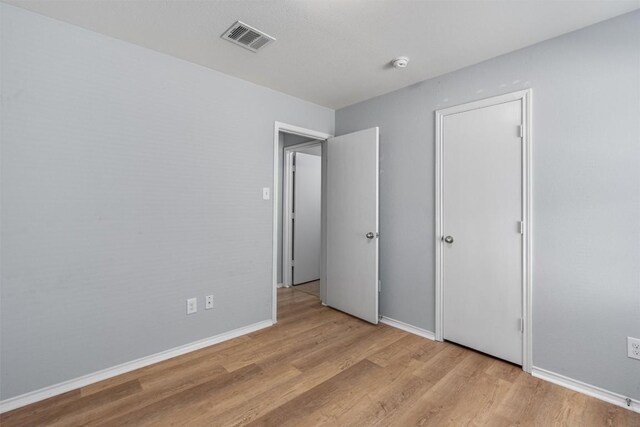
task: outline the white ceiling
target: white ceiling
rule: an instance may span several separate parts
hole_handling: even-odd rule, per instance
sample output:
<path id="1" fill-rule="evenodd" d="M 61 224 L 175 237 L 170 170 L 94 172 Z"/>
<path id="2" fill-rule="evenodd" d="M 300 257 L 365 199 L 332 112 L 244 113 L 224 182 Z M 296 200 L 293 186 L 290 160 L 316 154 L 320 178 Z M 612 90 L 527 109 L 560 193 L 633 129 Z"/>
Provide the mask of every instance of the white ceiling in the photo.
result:
<path id="1" fill-rule="evenodd" d="M 377 0 L 266 0 L 254 1 L 220 0 L 200 1 L 180 0 L 2 0 L 8 3 L 183 59 L 331 108 L 339 108 L 524 47 L 549 38 L 640 8 L 640 0 L 559 0 L 435 1 Z M 275 36 L 278 40 L 257 54 L 218 38 L 237 19 Z M 387 65 L 391 59 L 401 55 L 409 56 L 411 61 L 407 69 L 397 70 Z"/>

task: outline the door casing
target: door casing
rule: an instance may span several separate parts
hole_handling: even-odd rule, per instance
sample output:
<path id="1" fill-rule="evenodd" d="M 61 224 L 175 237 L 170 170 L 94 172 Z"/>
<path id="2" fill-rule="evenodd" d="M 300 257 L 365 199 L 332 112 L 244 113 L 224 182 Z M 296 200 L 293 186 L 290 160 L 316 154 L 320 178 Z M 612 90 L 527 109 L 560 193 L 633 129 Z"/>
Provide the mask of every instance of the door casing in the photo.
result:
<path id="1" fill-rule="evenodd" d="M 437 341 L 443 341 L 444 319 L 444 311 L 443 240 L 443 210 L 444 204 L 443 195 L 444 137 L 444 118 L 450 115 L 513 101 L 520 100 L 522 104 L 522 156 L 521 160 L 522 172 L 522 208 L 524 225 L 522 243 L 522 307 L 523 325 L 522 358 L 524 371 L 531 372 L 532 362 L 532 278 L 531 274 L 532 258 L 532 145 L 532 89 L 527 89 L 459 105 L 436 111 L 435 116 L 436 145 L 435 168 L 436 175 L 435 186 L 435 252 L 436 256 L 435 273 L 435 290 L 436 295 L 435 314 L 435 336 Z"/>

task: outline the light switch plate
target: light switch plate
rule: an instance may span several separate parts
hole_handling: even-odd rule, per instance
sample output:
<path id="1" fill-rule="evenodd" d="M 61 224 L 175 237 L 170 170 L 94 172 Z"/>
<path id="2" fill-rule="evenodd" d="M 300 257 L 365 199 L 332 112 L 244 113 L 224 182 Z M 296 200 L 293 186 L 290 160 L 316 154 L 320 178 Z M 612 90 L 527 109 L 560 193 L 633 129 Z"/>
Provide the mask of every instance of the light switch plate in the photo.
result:
<path id="1" fill-rule="evenodd" d="M 270 198 L 270 188 L 268 187 L 264 187 L 262 191 L 263 196 L 263 200 L 269 200 Z"/>
<path id="2" fill-rule="evenodd" d="M 631 337 L 627 337 L 628 349 L 628 357 L 630 358 L 639 359 L 640 361 L 640 339 Z"/>
<path id="3" fill-rule="evenodd" d="M 189 298 L 191 299 L 187 299 L 187 315 L 191 314 L 195 314 L 197 311 L 197 298 Z"/>

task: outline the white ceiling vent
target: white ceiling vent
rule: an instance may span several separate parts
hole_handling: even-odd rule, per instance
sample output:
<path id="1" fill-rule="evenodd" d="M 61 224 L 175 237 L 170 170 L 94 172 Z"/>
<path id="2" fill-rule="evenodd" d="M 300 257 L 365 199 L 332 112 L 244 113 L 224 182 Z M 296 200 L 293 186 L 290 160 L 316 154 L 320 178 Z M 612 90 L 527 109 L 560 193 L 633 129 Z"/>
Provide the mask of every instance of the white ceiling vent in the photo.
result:
<path id="1" fill-rule="evenodd" d="M 276 40 L 275 38 L 240 21 L 236 21 L 221 37 L 226 40 L 241 46 L 254 52 L 256 52 L 270 43 Z"/>

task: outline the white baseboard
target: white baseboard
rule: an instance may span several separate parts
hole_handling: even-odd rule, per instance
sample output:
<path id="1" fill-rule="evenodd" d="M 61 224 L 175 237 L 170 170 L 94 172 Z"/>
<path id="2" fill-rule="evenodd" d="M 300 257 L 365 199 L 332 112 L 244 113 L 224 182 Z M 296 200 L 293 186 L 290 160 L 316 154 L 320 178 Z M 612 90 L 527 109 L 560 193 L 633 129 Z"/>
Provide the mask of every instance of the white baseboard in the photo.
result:
<path id="1" fill-rule="evenodd" d="M 282 283 L 277 283 L 277 288 L 283 288 L 284 286 L 284 284 Z"/>
<path id="2" fill-rule="evenodd" d="M 0 414 L 24 406 L 113 377 L 175 357 L 191 352 L 259 330 L 274 325 L 270 319 L 260 322 L 187 344 L 144 357 L 109 368 L 37 390 L 4 400 L 0 402 Z"/>
<path id="3" fill-rule="evenodd" d="M 534 366 L 531 373 L 533 376 L 544 380 L 604 401 L 630 410 L 636 412 L 640 413 L 640 401 L 635 399 L 631 399 L 631 405 L 627 406 L 627 397 L 574 379 Z"/>
<path id="4" fill-rule="evenodd" d="M 380 318 L 380 322 L 388 325 L 402 330 L 428 339 L 435 341 L 435 336 L 434 332 L 429 331 L 397 320 L 383 316 Z"/>

